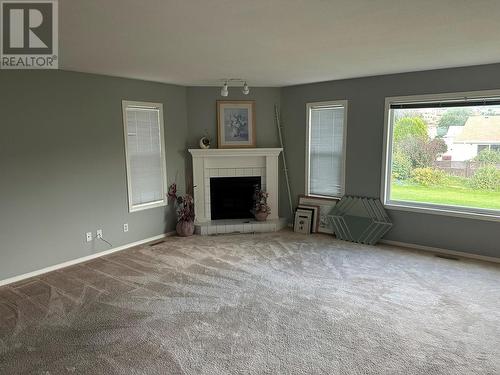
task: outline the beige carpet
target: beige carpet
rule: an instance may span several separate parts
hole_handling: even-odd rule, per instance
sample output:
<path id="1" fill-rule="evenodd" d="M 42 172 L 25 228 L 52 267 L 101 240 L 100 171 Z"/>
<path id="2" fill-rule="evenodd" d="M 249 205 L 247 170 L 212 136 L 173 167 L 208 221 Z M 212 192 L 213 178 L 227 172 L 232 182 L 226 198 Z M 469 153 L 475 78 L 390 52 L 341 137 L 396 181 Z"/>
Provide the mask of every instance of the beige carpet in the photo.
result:
<path id="1" fill-rule="evenodd" d="M 273 234 L 180 238 L 170 238 L 160 245 L 135 248 L 0 289 L 0 374 L 334 374 L 500 374 L 500 266 L 470 261 L 454 261 L 390 247 L 371 247 L 342 242 L 325 235 L 304 236 L 285 231 Z"/>

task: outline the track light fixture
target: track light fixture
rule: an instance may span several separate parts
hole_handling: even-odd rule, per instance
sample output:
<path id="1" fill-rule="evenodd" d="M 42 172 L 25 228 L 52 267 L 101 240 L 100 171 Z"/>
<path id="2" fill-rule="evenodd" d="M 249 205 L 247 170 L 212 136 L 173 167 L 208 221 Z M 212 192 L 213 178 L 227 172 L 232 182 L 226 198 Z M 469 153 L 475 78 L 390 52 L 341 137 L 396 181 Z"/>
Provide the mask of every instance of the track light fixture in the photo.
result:
<path id="1" fill-rule="evenodd" d="M 221 89 L 220 94 L 221 96 L 226 97 L 227 97 L 229 92 L 228 91 L 228 85 L 227 81 L 226 81 Z"/>
<path id="2" fill-rule="evenodd" d="M 228 89 L 229 87 L 229 83 L 233 82 L 235 83 L 239 83 L 239 84 L 243 83 L 242 89 L 242 93 L 247 96 L 250 92 L 250 89 L 246 81 L 246 80 L 241 79 L 237 78 L 231 78 L 227 79 L 222 79 L 223 85 L 220 92 L 221 96 L 226 97 L 227 97 L 229 93 Z"/>

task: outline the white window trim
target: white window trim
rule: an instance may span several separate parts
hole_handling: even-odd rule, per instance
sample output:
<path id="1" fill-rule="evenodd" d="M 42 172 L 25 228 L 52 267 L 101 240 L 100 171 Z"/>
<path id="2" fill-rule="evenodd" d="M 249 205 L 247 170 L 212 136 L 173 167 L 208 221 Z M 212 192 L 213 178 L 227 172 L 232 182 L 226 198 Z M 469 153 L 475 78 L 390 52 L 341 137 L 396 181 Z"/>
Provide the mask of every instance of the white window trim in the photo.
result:
<path id="1" fill-rule="evenodd" d="M 500 90 L 486 90 L 482 91 L 462 92 L 451 93 L 416 95 L 392 97 L 386 97 L 385 102 L 383 145 L 381 192 L 382 201 L 385 207 L 389 209 L 405 211 L 425 213 L 448 216 L 500 222 L 500 214 L 497 210 L 493 210 L 456 206 L 451 206 L 427 203 L 400 201 L 394 201 L 389 199 L 390 195 L 390 180 L 392 149 L 392 132 L 392 121 L 390 108 L 391 104 L 399 102 L 409 103 L 410 102 L 430 102 L 456 100 L 463 100 L 487 97 L 500 97 Z"/>
<path id="2" fill-rule="evenodd" d="M 312 102 L 306 104 L 306 141 L 305 150 L 306 148 L 305 157 L 305 194 L 309 196 L 324 198 L 341 198 L 345 193 L 346 159 L 347 122 L 348 106 L 348 100 L 337 100 L 333 101 Z M 321 107 L 332 107 L 330 106 L 343 107 L 344 109 L 344 119 L 343 140 L 342 165 L 343 171 L 341 178 L 342 196 L 330 196 L 314 194 L 310 194 L 310 176 L 309 172 L 310 168 L 310 133 L 311 129 L 310 118 L 310 113 L 311 109 Z"/>
<path id="3" fill-rule="evenodd" d="M 162 103 L 145 102 L 122 100 L 122 109 L 124 134 L 125 148 L 126 166 L 129 212 L 135 212 L 152 208 L 166 206 L 169 204 L 166 196 L 167 192 L 167 176 L 165 146 L 165 129 L 163 113 L 163 107 Z M 160 136 L 161 145 L 162 171 L 163 176 L 162 183 L 162 193 L 163 199 L 158 201 L 137 205 L 132 204 L 132 185 L 130 177 L 130 160 L 128 152 L 128 125 L 126 111 L 129 107 L 152 109 L 157 109 L 159 112 Z"/>

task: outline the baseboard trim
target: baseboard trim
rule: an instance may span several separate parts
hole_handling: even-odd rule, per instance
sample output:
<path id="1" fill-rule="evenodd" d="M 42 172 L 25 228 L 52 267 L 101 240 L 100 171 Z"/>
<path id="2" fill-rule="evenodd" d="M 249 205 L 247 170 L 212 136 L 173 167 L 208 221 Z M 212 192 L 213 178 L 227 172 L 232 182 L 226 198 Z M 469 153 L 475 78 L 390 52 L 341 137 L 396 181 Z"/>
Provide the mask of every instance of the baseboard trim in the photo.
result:
<path id="1" fill-rule="evenodd" d="M 480 255 L 463 252 L 422 245 L 415 244 L 397 241 L 381 239 L 378 243 L 406 248 L 425 251 L 437 254 L 442 254 L 455 256 L 459 257 L 496 263 L 500 263 L 500 258 Z"/>
<path id="2" fill-rule="evenodd" d="M 131 243 L 93 254 L 68 261 L 51 266 L 38 270 L 16 276 L 2 280 L 0 280 L 0 286 L 2 286 L 10 284 L 53 271 L 91 260 L 97 258 L 110 254 L 128 249 L 137 246 L 145 244 L 151 242 L 156 241 L 175 234 L 175 231 L 167 232 L 167 233 L 155 236 Z"/>

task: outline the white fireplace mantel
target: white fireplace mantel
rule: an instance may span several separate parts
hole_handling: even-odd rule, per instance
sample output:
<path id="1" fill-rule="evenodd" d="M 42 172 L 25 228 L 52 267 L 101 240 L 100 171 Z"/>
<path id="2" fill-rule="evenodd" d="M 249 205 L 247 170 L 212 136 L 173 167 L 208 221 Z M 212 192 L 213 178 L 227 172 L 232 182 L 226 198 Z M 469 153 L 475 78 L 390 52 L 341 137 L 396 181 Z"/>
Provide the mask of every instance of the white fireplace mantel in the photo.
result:
<path id="1" fill-rule="evenodd" d="M 271 208 L 271 214 L 269 219 L 278 219 L 278 158 L 283 148 L 246 148 L 244 149 L 188 149 L 193 158 L 193 175 L 194 197 L 196 221 L 200 223 L 210 221 L 211 217 L 210 194 L 210 178 L 217 177 L 234 177 L 261 176 L 262 189 L 269 193 L 268 203 Z"/>
<path id="2" fill-rule="evenodd" d="M 273 156 L 277 158 L 282 151 L 282 148 L 241 148 L 239 149 L 189 149 L 189 152 L 192 154 L 193 158 L 201 157 L 203 158 L 212 157 L 253 156 Z"/>

